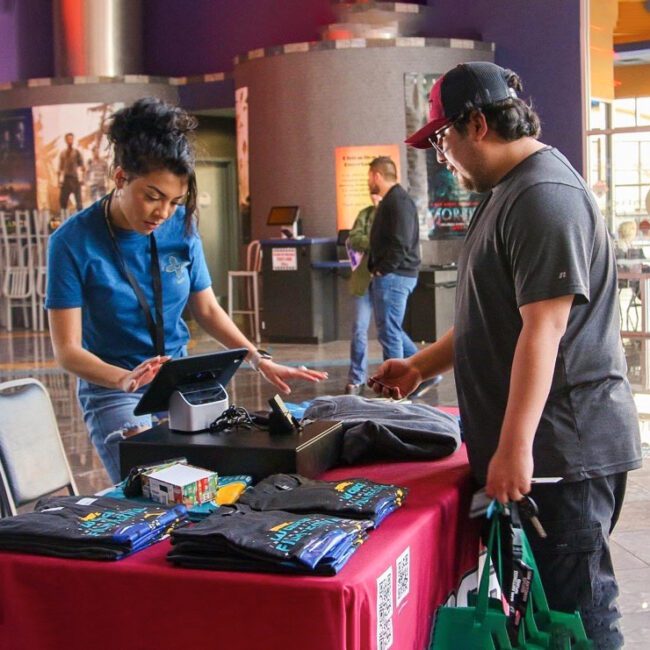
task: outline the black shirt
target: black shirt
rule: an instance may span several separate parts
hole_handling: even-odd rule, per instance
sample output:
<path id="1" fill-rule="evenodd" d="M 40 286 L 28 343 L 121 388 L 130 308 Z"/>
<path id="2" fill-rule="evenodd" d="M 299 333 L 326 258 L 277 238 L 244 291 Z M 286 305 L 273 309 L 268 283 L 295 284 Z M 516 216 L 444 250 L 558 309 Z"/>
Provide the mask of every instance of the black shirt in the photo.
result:
<path id="1" fill-rule="evenodd" d="M 419 226 L 417 210 L 413 201 L 405 190 L 399 184 L 395 184 L 386 194 L 378 205 L 370 234 L 370 248 L 368 262 L 368 267 L 371 273 L 379 272 L 383 275 L 391 273 L 411 277 L 416 277 L 420 263 L 419 244 Z"/>
<path id="2" fill-rule="evenodd" d="M 641 457 L 637 415 L 626 373 L 626 365 L 620 337 L 615 257 L 604 220 L 582 178 L 556 149 L 544 148 L 524 160 L 503 178 L 478 208 L 471 223 L 459 261 L 454 336 L 455 373 L 462 423 L 473 472 L 484 483 L 489 462 L 496 449 L 507 402 L 514 351 L 523 325 L 519 308 L 529 303 L 573 294 L 575 298 L 570 312 L 567 329 L 560 342 L 551 389 L 534 439 L 534 476 L 560 476 L 571 481 L 607 475 L 640 467 Z"/>

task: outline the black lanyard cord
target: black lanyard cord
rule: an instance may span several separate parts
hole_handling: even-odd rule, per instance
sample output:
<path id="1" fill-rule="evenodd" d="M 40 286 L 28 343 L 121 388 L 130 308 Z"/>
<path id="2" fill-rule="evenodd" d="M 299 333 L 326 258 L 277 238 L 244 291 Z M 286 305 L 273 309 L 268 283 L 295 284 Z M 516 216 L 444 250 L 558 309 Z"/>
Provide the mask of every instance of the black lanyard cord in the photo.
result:
<path id="1" fill-rule="evenodd" d="M 104 200 L 104 216 L 115 254 L 117 258 L 122 272 L 131 286 L 144 313 L 155 351 L 157 355 L 165 355 L 165 344 L 163 312 L 163 300 L 161 275 L 156 240 L 152 232 L 149 237 L 151 254 L 151 271 L 155 310 L 155 321 L 143 290 L 128 268 L 118 245 L 109 217 L 113 191 Z"/>

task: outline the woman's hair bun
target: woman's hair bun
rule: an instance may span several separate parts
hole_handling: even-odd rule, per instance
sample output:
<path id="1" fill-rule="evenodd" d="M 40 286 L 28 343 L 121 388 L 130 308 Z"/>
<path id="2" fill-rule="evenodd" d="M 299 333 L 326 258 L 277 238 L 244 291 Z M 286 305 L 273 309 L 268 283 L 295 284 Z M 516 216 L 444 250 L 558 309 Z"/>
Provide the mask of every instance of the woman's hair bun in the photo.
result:
<path id="1" fill-rule="evenodd" d="M 185 135 L 196 129 L 197 120 L 181 108 L 171 105 L 157 98 L 148 97 L 136 101 L 131 105 L 116 112 L 112 118 L 108 130 L 108 137 L 113 144 L 122 144 L 145 134 L 151 138 L 155 139 L 168 136 L 176 137 Z"/>
<path id="2" fill-rule="evenodd" d="M 188 177 L 188 190 L 185 208 L 189 224 L 194 217 L 196 209 L 196 196 L 195 157 L 192 134 L 198 124 L 198 120 L 181 108 L 152 97 L 146 97 L 139 100 L 115 113 L 108 122 L 107 135 L 112 145 L 114 158 L 113 164 L 120 167 L 130 175 L 141 176 L 156 170 L 165 169 L 179 176 Z"/>

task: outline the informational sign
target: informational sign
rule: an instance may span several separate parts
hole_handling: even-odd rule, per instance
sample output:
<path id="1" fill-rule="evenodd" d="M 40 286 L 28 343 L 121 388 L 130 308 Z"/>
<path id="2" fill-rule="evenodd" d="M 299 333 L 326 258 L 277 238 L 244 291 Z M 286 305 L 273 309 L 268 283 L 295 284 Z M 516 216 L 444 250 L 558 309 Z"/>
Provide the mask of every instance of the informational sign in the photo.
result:
<path id="1" fill-rule="evenodd" d="M 368 185 L 368 174 L 370 162 L 375 158 L 381 156 L 389 156 L 396 165 L 398 178 L 400 178 L 400 147 L 396 144 L 383 145 L 336 147 L 335 151 L 336 165 L 337 224 L 338 230 L 351 228 L 358 213 L 364 208 L 371 204 Z"/>
<path id="2" fill-rule="evenodd" d="M 279 248 L 272 248 L 272 271 L 297 271 L 297 249 L 294 247 L 281 247 Z"/>

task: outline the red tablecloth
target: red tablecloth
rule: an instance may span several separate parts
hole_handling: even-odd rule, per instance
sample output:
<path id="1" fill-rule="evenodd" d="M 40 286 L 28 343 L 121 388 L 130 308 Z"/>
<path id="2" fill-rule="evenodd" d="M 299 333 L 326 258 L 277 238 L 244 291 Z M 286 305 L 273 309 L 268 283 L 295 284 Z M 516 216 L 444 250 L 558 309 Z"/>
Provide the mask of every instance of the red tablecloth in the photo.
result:
<path id="1" fill-rule="evenodd" d="M 0 552 L 0 647 L 4 650 L 174 650 L 185 649 L 254 650 L 370 650 L 384 646 L 391 633 L 393 650 L 421 649 L 427 647 L 433 612 L 458 583 L 461 575 L 476 563 L 478 527 L 467 519 L 471 489 L 467 460 L 464 450 L 443 461 L 373 465 L 332 470 L 322 478 L 333 479 L 356 476 L 407 486 L 410 490 L 405 506 L 386 519 L 337 576 L 330 578 L 285 576 L 183 569 L 171 566 L 164 560 L 170 544 L 166 541 L 119 562 L 68 560 Z M 377 598 L 378 582 L 382 577 L 382 597 Z"/>

